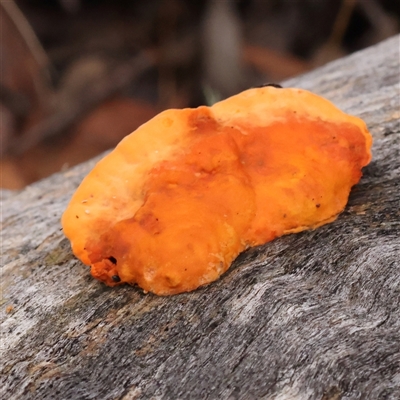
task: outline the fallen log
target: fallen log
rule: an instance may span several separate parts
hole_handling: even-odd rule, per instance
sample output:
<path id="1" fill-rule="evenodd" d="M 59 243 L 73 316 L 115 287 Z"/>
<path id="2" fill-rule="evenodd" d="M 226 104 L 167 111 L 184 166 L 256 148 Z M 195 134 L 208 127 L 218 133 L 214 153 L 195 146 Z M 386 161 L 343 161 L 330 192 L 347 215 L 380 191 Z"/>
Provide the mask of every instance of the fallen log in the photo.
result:
<path id="1" fill-rule="evenodd" d="M 74 258 L 60 228 L 60 217 L 77 185 L 94 164 L 94 160 L 29 186 L 19 194 L 8 194 L 2 198 L 2 264 L 0 318 L 1 339 L 0 354 L 0 397 L 10 399 L 216 399 L 396 399 L 400 392 L 400 101 L 399 81 L 400 35 L 372 47 L 336 61 L 303 76 L 285 82 L 283 86 L 295 86 L 311 90 L 328 98 L 345 111 L 364 118 L 374 138 L 373 161 L 365 168 L 362 180 L 352 191 L 348 206 L 335 222 L 312 231 L 286 236 L 241 254 L 230 269 L 220 280 L 193 292 L 169 297 L 158 297 L 129 286 L 109 288 L 90 277 L 88 268 Z"/>

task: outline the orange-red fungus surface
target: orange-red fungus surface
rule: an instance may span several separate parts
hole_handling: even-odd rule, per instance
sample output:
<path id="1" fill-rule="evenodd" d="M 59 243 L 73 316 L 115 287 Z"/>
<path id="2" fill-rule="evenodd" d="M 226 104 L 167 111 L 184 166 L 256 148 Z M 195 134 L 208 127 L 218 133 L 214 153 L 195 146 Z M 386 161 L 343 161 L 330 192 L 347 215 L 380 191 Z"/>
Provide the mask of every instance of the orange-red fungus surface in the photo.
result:
<path id="1" fill-rule="evenodd" d="M 229 267 L 238 254 L 248 247 L 263 244 L 285 234 L 314 228 L 334 220 L 345 207 L 351 188 L 361 178 L 361 170 L 371 159 L 371 136 L 362 120 L 344 113 L 326 100 L 305 90 L 264 87 L 248 90 L 209 107 L 164 111 L 123 139 L 116 148 L 96 165 L 78 188 L 62 218 L 64 232 L 71 242 L 74 254 L 91 268 L 91 275 L 111 286 L 124 283 L 137 284 L 146 291 L 167 295 L 190 291 L 218 279 Z"/>

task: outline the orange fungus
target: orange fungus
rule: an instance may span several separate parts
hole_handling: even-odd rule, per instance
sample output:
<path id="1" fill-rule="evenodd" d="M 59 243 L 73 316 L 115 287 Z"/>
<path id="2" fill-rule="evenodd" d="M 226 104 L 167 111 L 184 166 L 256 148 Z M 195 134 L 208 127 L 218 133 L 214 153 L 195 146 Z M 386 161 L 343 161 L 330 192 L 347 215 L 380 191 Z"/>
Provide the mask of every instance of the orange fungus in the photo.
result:
<path id="1" fill-rule="evenodd" d="M 286 88 L 264 87 L 248 90 L 208 107 L 164 111 L 123 139 L 117 147 L 97 164 L 78 188 L 62 218 L 64 232 L 71 242 L 74 254 L 91 268 L 91 274 L 110 286 L 129 283 L 160 295 L 169 295 L 193 290 L 217 279 L 227 270 L 238 254 L 248 247 L 262 244 L 282 235 L 314 228 L 334 220 L 345 207 L 351 187 L 359 181 L 362 167 L 370 163 L 372 138 L 362 120 L 344 113 L 326 100 L 305 90 Z"/>

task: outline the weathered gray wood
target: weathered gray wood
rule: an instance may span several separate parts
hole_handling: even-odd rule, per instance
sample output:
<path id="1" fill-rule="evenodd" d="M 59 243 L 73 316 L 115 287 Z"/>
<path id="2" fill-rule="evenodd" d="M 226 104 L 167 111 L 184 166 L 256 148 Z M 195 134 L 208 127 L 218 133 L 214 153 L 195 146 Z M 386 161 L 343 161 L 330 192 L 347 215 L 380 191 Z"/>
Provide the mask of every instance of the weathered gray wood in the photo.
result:
<path id="1" fill-rule="evenodd" d="M 109 288 L 90 278 L 88 269 L 74 258 L 60 228 L 59 219 L 74 189 L 93 164 L 93 161 L 30 186 L 19 194 L 5 197 L 2 203 L 2 246 L 1 354 L 0 397 L 6 399 L 216 399 L 400 399 L 400 104 L 399 35 L 374 47 L 333 63 L 285 84 L 310 89 L 329 98 L 341 108 L 365 119 L 374 136 L 373 161 L 366 169 L 362 181 L 353 191 L 347 209 L 336 222 L 313 231 L 287 236 L 242 254 L 231 269 L 217 282 L 191 293 L 164 298 L 142 292 L 134 287 Z"/>

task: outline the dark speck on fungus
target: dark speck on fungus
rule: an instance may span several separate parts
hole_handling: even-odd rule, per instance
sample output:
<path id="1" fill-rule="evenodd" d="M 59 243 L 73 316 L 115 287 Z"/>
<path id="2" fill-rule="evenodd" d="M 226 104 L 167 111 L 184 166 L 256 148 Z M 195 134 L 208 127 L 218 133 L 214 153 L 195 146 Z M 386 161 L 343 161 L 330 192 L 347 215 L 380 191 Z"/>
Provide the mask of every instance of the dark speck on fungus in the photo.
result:
<path id="1" fill-rule="evenodd" d="M 282 86 L 276 83 L 265 83 L 267 84 L 262 84 L 258 86 L 254 87 L 257 88 L 270 87 L 279 88 L 283 88 Z"/>

